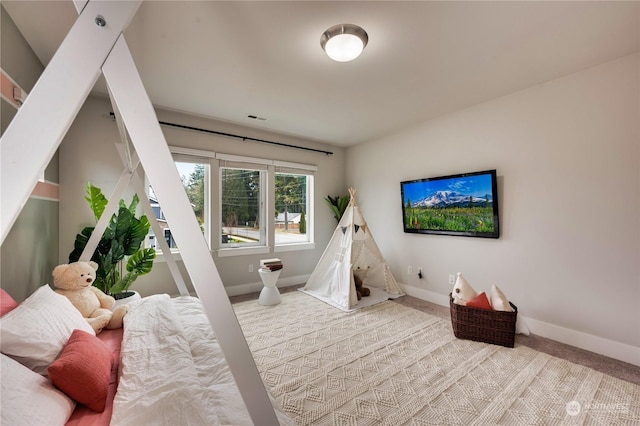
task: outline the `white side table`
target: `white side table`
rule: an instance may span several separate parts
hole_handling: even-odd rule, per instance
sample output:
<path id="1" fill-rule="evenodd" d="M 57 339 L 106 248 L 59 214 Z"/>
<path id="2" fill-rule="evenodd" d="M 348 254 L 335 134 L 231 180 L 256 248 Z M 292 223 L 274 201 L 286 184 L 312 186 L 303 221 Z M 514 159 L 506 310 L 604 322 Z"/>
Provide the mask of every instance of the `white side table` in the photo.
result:
<path id="1" fill-rule="evenodd" d="M 259 304 L 268 306 L 271 305 L 276 305 L 281 303 L 281 299 L 279 291 L 276 285 L 278 279 L 280 274 L 280 270 L 271 271 L 260 269 L 258 271 L 264 286 L 261 292 L 258 300 Z"/>

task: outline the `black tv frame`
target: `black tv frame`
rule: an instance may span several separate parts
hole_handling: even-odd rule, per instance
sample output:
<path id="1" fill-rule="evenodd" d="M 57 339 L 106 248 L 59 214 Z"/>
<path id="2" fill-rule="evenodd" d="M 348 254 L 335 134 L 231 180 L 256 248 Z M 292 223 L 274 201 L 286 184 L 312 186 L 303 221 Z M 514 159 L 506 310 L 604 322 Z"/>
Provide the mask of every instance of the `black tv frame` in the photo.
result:
<path id="1" fill-rule="evenodd" d="M 402 208 L 403 229 L 405 233 L 432 234 L 490 238 L 496 239 L 500 237 L 498 192 L 497 185 L 497 174 L 495 169 L 405 181 L 400 183 Z M 440 188 L 457 188 L 459 191 L 451 190 L 451 194 L 447 194 Z M 482 193 L 478 190 L 490 188 L 490 192 Z M 474 208 L 474 211 L 464 211 L 469 208 Z M 487 207 L 491 207 L 490 211 L 486 211 Z"/>

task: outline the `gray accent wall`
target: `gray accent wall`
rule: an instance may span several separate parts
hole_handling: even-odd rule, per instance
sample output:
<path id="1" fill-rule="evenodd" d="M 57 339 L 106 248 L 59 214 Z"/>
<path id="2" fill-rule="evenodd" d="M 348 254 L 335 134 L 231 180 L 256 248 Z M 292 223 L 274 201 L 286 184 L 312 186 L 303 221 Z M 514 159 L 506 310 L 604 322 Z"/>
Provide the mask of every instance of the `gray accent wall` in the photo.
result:
<path id="1" fill-rule="evenodd" d="M 0 286 L 18 301 L 22 301 L 42 284 L 50 283 L 52 270 L 58 263 L 58 220 L 59 201 L 30 198 L 26 204 L 0 249 Z M 0 7 L 1 30 L 0 47 L 0 58 L 2 69 L 19 85 L 28 93 L 32 89 L 44 68 L 34 53 L 28 45 L 3 7 Z M 2 134 L 16 114 L 16 109 L 3 99 L 0 106 L 0 121 Z M 57 153 L 45 171 L 45 180 L 58 183 L 58 157 Z"/>

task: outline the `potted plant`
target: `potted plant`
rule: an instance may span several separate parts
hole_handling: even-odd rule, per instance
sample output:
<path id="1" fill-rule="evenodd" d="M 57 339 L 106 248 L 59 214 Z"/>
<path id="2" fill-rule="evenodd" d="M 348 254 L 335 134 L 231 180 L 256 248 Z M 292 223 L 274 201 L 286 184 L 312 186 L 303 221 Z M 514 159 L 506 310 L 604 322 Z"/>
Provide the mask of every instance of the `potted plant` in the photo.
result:
<path id="1" fill-rule="evenodd" d="M 118 212 L 113 215 L 91 259 L 99 265 L 93 285 L 107 294 L 112 296 L 117 300 L 136 294 L 128 289 L 138 277 L 151 271 L 156 254 L 155 249 L 143 247 L 143 243 L 148 233 L 150 226 L 148 218 L 144 215 L 136 218 L 136 211 L 139 201 L 138 195 L 134 195 L 128 208 L 123 200 L 119 201 Z M 85 191 L 85 197 L 94 215 L 96 223 L 100 218 L 108 202 L 101 189 L 88 182 Z M 95 227 L 85 227 L 76 237 L 73 250 L 69 256 L 69 262 L 74 262 L 79 259 Z"/>
<path id="2" fill-rule="evenodd" d="M 336 197 L 327 196 L 325 199 L 332 209 L 334 213 L 334 216 L 339 223 L 348 205 L 350 200 L 350 196 L 334 196 Z"/>

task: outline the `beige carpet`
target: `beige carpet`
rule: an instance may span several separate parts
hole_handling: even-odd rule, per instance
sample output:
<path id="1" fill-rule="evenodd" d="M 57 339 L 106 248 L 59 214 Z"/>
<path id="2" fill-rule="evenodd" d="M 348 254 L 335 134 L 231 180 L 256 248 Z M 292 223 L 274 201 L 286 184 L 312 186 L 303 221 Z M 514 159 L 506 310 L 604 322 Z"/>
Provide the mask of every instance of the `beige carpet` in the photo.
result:
<path id="1" fill-rule="evenodd" d="M 608 376 L 585 367 L 518 345 L 514 349 L 457 339 L 452 335 L 450 322 L 392 302 L 385 302 L 347 314 L 299 291 L 282 295 L 282 304 L 266 307 L 252 301 L 235 304 L 234 308 L 264 381 L 284 410 L 301 425 L 404 425 L 460 424 L 554 425 L 561 424 L 640 425 L 640 386 Z"/>

